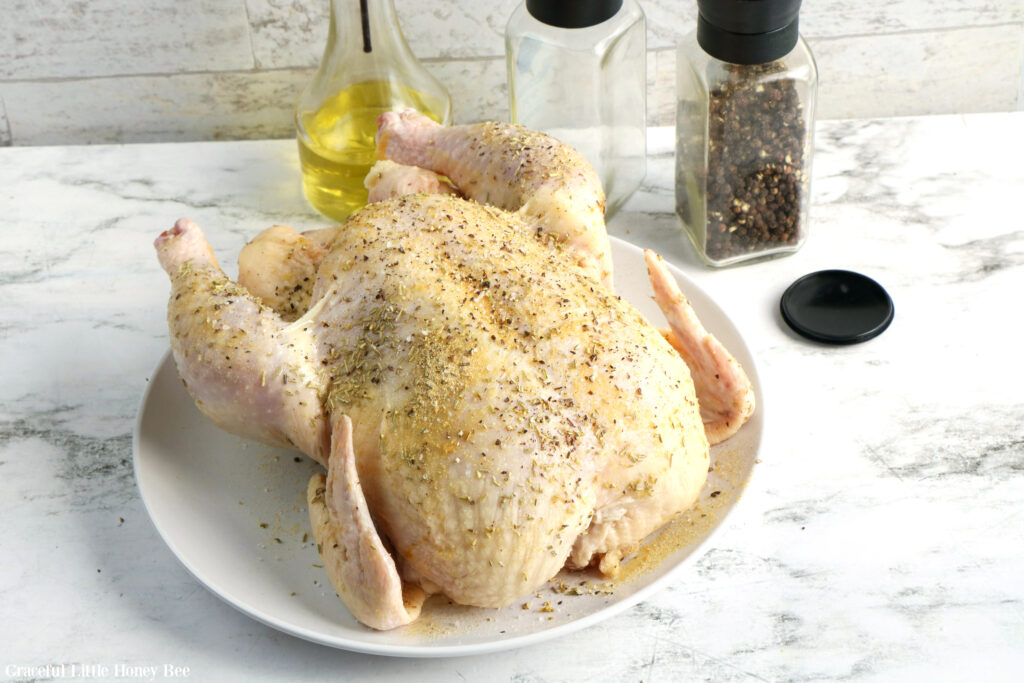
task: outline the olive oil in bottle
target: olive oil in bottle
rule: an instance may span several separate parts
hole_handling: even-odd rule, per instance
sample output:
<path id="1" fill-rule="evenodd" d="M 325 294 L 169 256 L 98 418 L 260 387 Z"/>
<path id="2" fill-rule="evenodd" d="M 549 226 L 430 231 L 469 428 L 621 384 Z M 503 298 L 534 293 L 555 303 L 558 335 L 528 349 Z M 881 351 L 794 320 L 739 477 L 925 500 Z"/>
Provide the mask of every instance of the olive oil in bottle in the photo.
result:
<path id="1" fill-rule="evenodd" d="M 443 122 L 448 107 L 443 100 L 406 86 L 380 81 L 353 84 L 326 100 L 317 110 L 297 113 L 299 150 L 305 196 L 320 213 L 340 221 L 366 204 L 368 194 L 363 182 L 371 166 L 376 162 L 375 137 L 378 117 L 389 110 L 411 106 L 438 122 Z"/>
<path id="2" fill-rule="evenodd" d="M 400 30 L 392 0 L 332 0 L 330 29 L 324 55 L 317 73 L 300 98 L 296 108 L 295 118 L 305 196 L 315 209 L 334 220 L 342 221 L 366 204 L 367 192 L 363 184 L 365 176 L 376 160 L 375 147 L 376 121 L 383 112 L 410 107 L 443 124 L 450 123 L 450 98 L 446 90 L 414 57 Z"/>

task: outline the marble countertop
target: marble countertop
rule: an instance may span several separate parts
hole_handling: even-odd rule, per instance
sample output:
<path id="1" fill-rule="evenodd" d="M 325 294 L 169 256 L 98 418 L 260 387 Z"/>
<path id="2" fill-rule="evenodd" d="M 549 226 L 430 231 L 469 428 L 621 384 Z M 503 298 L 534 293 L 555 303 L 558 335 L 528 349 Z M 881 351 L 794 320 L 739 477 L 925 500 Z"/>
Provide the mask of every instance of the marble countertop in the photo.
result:
<path id="1" fill-rule="evenodd" d="M 282 679 L 487 681 L 872 680 L 1014 680 L 1024 669 L 1024 377 L 1017 298 L 1024 292 L 1024 220 L 1017 204 L 1024 186 L 1024 167 L 1019 162 L 1024 113 L 823 122 L 818 126 L 810 239 L 795 256 L 718 272 L 701 268 L 673 218 L 671 131 L 652 129 L 648 181 L 610 225 L 611 232 L 673 260 L 731 315 L 758 359 L 770 412 L 761 463 L 734 517 L 706 553 L 665 590 L 610 621 L 549 642 L 502 654 L 416 662 L 349 653 L 305 642 L 262 625 L 225 604 L 191 577 L 159 537 L 139 498 L 131 466 L 131 434 L 141 393 L 168 342 L 164 314 L 168 286 L 151 247 L 153 237 L 184 215 L 204 226 L 223 262 L 231 262 L 248 237 L 276 222 L 307 229 L 329 224 L 304 204 L 293 141 L 195 143 L 0 149 L 0 512 L 4 561 L 0 567 L 0 679 L 25 680 L 105 671 L 114 678 L 120 665 L 156 667 L 154 679 L 177 677 L 241 681 Z M 884 335 L 861 345 L 828 348 L 799 338 L 784 327 L 777 310 L 780 293 L 801 274 L 825 268 L 858 270 L 880 281 L 895 299 L 896 319 Z"/>

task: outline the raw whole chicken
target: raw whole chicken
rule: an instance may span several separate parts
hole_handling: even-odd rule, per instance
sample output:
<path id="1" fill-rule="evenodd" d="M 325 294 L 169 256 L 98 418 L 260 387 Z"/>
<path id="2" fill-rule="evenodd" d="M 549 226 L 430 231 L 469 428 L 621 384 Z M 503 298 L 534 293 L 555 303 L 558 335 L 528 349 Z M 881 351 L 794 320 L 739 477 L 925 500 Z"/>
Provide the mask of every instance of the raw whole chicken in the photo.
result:
<path id="1" fill-rule="evenodd" d="M 238 285 L 223 274 L 199 227 L 183 218 L 156 240 L 157 254 L 172 283 L 168 316 L 174 360 L 199 409 L 219 426 L 235 434 L 301 450 L 327 468 L 309 484 L 310 517 L 327 572 L 338 594 L 357 619 L 375 629 L 391 629 L 416 619 L 426 595 L 439 592 L 462 604 L 497 608 L 535 590 L 564 567 L 596 566 L 607 575 L 645 538 L 694 502 L 706 478 L 710 445 L 738 430 L 753 409 L 752 388 L 738 364 L 701 326 L 659 257 L 646 254 L 655 293 L 672 329 L 663 334 L 610 290 L 610 253 L 603 223 L 603 193 L 592 169 L 572 148 L 520 127 L 492 123 L 444 128 L 410 112 L 382 116 L 378 137 L 380 154 L 400 163 L 377 167 L 369 180 L 378 198 L 339 227 L 302 234 L 283 226 L 272 227 L 242 250 Z M 420 165 L 449 179 L 454 188 L 427 172 L 400 164 Z"/>

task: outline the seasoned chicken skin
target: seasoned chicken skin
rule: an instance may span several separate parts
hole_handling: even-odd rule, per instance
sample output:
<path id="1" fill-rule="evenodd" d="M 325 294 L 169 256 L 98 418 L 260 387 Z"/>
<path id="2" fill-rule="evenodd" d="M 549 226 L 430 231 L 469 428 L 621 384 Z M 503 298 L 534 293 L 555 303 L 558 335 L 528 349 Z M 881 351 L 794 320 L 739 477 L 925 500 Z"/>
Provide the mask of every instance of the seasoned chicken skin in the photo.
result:
<path id="1" fill-rule="evenodd" d="M 337 228 L 329 228 L 299 233 L 289 226 L 275 225 L 265 230 L 243 248 L 239 255 L 239 284 L 287 321 L 294 321 L 309 309 L 313 286 L 320 263 L 326 255 L 336 235 Z"/>
<path id="2" fill-rule="evenodd" d="M 612 269 L 610 245 L 604 222 L 605 196 L 596 172 L 579 152 L 547 135 L 513 124 L 493 122 L 446 127 L 411 109 L 383 114 L 378 121 L 378 154 L 385 159 L 430 170 L 448 177 L 467 198 L 518 213 L 531 230 L 550 234 L 567 244 L 578 266 L 611 287 Z"/>
<path id="3" fill-rule="evenodd" d="M 223 274 L 198 225 L 183 219 L 156 240 L 157 254 L 172 283 L 168 315 L 174 359 L 199 408 L 217 424 L 237 434 L 302 450 L 328 469 L 309 484 L 310 516 L 327 573 L 343 601 L 361 622 L 376 629 L 392 628 L 415 620 L 427 593 L 441 592 L 460 604 L 503 607 L 540 586 L 564 567 L 595 565 L 610 575 L 639 542 L 693 503 L 705 481 L 710 449 L 695 387 L 684 358 L 699 355 L 706 333 L 654 261 L 651 275 L 682 355 L 660 332 L 580 264 L 580 248 L 551 231 L 537 231 L 532 218 L 445 194 L 414 194 L 370 204 L 340 228 L 312 235 L 279 230 L 266 236 L 243 275 L 265 285 L 315 274 L 307 299 L 270 298 L 273 308 Z M 731 361 L 724 349 L 706 358 Z M 743 403 L 724 397 L 720 406 Z M 381 172 L 408 174 L 395 166 Z"/>

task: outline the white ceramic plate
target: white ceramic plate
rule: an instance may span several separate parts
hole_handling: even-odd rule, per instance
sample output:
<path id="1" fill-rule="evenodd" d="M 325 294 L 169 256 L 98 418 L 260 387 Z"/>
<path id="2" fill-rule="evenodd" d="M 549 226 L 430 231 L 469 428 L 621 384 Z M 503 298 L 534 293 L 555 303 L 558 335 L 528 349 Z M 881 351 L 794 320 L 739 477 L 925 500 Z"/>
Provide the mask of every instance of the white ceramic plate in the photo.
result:
<path id="1" fill-rule="evenodd" d="M 671 582 L 681 568 L 695 560 L 738 499 L 751 473 L 762 438 L 764 406 L 755 364 L 744 341 L 725 313 L 674 266 L 672 271 L 704 323 L 741 362 L 757 389 L 758 411 L 736 436 L 712 450 L 713 470 L 696 509 L 682 517 L 646 545 L 622 573 L 627 577 L 607 586 L 597 575 L 565 572 L 540 591 L 502 610 L 461 607 L 437 595 L 429 600 L 420 619 L 412 625 L 387 632 L 377 632 L 360 625 L 337 598 L 324 573 L 309 526 L 305 497 L 306 483 L 319 466 L 298 454 L 243 440 L 219 430 L 197 411 L 181 382 L 169 353 L 161 360 L 142 399 L 133 441 L 135 473 L 144 503 L 158 531 L 186 568 L 216 595 L 261 622 L 304 639 L 347 650 L 396 656 L 433 657 L 478 654 L 524 646 L 575 631 L 622 612 Z M 654 304 L 641 249 L 612 238 L 617 290 L 657 325 L 663 322 Z M 555 611 L 540 612 L 543 602 L 550 602 Z"/>

